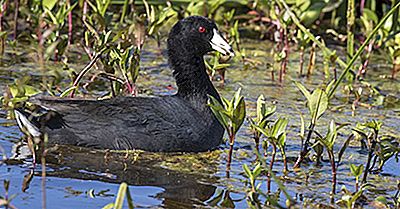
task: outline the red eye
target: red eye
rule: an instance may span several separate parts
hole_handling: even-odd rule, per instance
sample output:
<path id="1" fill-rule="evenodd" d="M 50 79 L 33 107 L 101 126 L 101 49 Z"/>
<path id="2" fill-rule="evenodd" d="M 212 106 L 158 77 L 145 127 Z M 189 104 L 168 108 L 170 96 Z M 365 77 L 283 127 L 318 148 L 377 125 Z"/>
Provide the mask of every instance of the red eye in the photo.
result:
<path id="1" fill-rule="evenodd" d="M 198 29 L 198 31 L 201 33 L 203 33 L 207 30 L 203 27 L 201 25 Z"/>

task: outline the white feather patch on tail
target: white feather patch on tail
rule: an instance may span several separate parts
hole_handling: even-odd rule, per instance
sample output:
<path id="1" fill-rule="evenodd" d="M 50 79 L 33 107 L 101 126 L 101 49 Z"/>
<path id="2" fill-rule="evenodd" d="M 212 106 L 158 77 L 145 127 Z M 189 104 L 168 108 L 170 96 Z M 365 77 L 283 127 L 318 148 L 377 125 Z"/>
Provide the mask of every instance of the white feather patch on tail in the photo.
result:
<path id="1" fill-rule="evenodd" d="M 15 112 L 16 120 L 21 130 L 25 130 L 34 137 L 40 137 L 41 135 L 41 134 L 38 127 L 37 127 L 33 124 L 29 120 L 26 116 L 17 110 L 13 111 Z"/>

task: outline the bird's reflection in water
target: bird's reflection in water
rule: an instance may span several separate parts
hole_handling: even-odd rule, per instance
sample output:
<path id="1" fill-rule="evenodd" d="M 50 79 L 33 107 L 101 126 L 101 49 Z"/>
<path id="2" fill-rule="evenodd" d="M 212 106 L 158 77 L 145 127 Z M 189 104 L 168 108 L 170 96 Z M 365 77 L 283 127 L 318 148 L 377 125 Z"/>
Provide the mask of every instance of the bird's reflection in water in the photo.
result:
<path id="1" fill-rule="evenodd" d="M 218 178 L 213 175 L 217 172 L 217 162 L 219 162 L 219 154 L 213 154 L 215 163 L 206 163 L 211 160 L 209 155 L 197 158 L 195 162 L 200 162 L 200 165 L 194 165 L 186 162 L 185 158 L 193 159 L 205 154 L 183 155 L 185 154 L 159 154 L 140 152 L 95 151 L 87 148 L 60 146 L 55 146 L 49 151 L 46 157 L 47 170 L 46 175 L 49 176 L 87 180 L 94 180 L 112 183 L 118 183 L 125 182 L 130 185 L 135 186 L 153 186 L 163 188 L 162 192 L 155 195 L 153 198 L 162 199 L 164 208 L 190 208 L 203 205 L 215 195 L 216 187 L 212 185 L 217 182 Z M 178 163 L 185 164 L 181 171 L 173 170 L 164 165 L 165 159 L 175 159 L 169 162 L 176 161 L 176 166 Z M 201 163 L 208 164 L 204 174 L 193 172 L 186 171 L 196 166 L 201 167 Z M 35 172 L 35 175 L 41 175 L 41 172 Z"/>

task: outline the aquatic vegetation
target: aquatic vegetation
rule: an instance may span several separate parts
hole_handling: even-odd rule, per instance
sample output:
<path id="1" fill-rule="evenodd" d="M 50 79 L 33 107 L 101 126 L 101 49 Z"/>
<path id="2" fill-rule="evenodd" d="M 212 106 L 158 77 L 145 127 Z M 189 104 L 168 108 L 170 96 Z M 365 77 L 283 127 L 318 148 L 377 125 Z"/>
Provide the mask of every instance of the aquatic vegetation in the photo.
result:
<path id="1" fill-rule="evenodd" d="M 337 168 L 335 159 L 334 150 L 333 150 L 338 133 L 337 134 L 338 129 L 333 119 L 329 124 L 328 131 L 325 137 L 319 137 L 317 138 L 319 143 L 320 143 L 326 148 L 331 166 L 332 178 L 332 192 L 331 190 L 332 199 L 336 192 L 337 174 Z"/>
<path id="2" fill-rule="evenodd" d="M 215 116 L 227 132 L 229 137 L 228 142 L 230 147 L 227 162 L 227 171 L 229 171 L 231 162 L 234 143 L 236 134 L 240 128 L 244 121 L 246 113 L 246 109 L 244 97 L 240 94 L 242 90 L 239 88 L 234 95 L 231 100 L 221 97 L 222 104 L 214 97 L 210 96 L 209 105 L 211 109 Z"/>
<path id="3" fill-rule="evenodd" d="M 163 190 L 164 194 L 152 194 L 152 198 L 163 202 L 154 205 L 175 208 L 183 204 L 188 207 L 247 207 L 251 208 L 274 207 L 297 207 L 324 207 L 328 192 L 335 194 L 336 202 L 328 206 L 349 208 L 368 207 L 397 208 L 400 204 L 400 186 L 393 188 L 393 179 L 398 177 L 397 168 L 400 152 L 397 126 L 399 104 L 397 75 L 400 68 L 399 1 L 329 1 L 319 0 L 227 1 L 223 0 L 201 1 L 122 1 L 100 0 L 92 1 L 16 0 L 0 2 L 0 81 L 2 110 L 10 110 L 24 106 L 30 108 L 28 98 L 39 93 L 63 97 L 89 97 L 104 99 L 120 96 L 135 96 L 139 94 L 169 94 L 175 90 L 164 77 L 169 75 L 169 71 L 163 69 L 167 62 L 163 56 L 166 32 L 175 21 L 191 15 L 203 15 L 215 20 L 224 37 L 234 46 L 237 56 L 230 59 L 217 52 L 209 55 L 205 61 L 209 75 L 216 80 L 222 80 L 219 91 L 223 96 L 220 103 L 217 98 L 210 98 L 209 102 L 211 109 L 227 131 L 229 147 L 227 163 L 228 179 L 220 174 L 224 149 L 200 154 L 175 153 L 171 155 L 89 150 L 72 151 L 54 154 L 45 141 L 29 137 L 26 142 L 33 156 L 20 160 L 9 159 L 1 162 L 5 169 L 12 167 L 12 163 L 22 163 L 20 169 L 27 167 L 22 187 L 23 192 L 35 189 L 30 183 L 35 176 L 41 176 L 42 208 L 46 207 L 46 190 L 55 189 L 44 187 L 52 182 L 46 180 L 50 175 L 69 176 L 51 171 L 70 159 L 75 159 L 73 170 L 80 170 L 71 179 L 85 178 L 121 184 L 117 199 L 103 208 L 121 208 L 123 200 L 127 197 L 129 208 L 133 208 L 128 185 L 135 186 L 134 178 L 147 179 L 143 185 Z M 6 156 L 19 137 L 12 121 L 0 125 L 1 151 Z M 188 180 L 191 196 L 168 199 L 171 192 L 164 188 L 167 184 L 174 185 Z M 0 205 L 11 207 L 20 203 L 18 197 L 10 196 L 8 181 L 6 192 L 0 199 Z M 226 96 L 239 86 L 246 90 L 246 103 L 239 90 L 229 101 Z M 97 165 L 104 158 L 103 169 L 87 169 L 91 163 Z M 0 112 L 0 119 L 13 118 L 13 112 Z M 87 196 L 93 197 L 93 189 L 79 189 L 73 191 L 87 191 Z M 145 175 L 129 176 L 144 167 Z M 77 154 L 89 162 L 79 162 L 72 155 Z M 112 171 L 111 163 L 118 163 L 117 170 L 123 173 Z M 203 191 L 197 182 L 204 182 L 208 188 Z M 102 155 L 97 161 L 90 159 L 95 153 Z M 307 166 L 308 155 L 314 161 L 313 166 Z M 303 167 L 290 172 L 288 166 Z M 301 92 L 306 100 L 299 100 L 300 95 L 292 92 Z M 279 75 L 279 83 L 269 82 Z M 355 190 L 343 187 L 355 184 Z M 263 39 L 274 40 L 264 45 Z M 278 151 L 283 158 L 276 161 Z M 373 185 L 382 182 L 386 187 Z M 292 119 L 300 114 L 300 121 Z M 292 79 L 296 85 L 287 85 Z M 157 185 L 153 179 L 163 182 Z M 14 70 L 13 65 L 23 68 Z M 130 171 L 129 166 L 138 166 Z M 341 193 L 336 187 L 342 186 Z M 248 123 L 243 122 L 247 115 Z M 276 115 L 277 105 L 280 113 Z M 181 203 L 189 199 L 190 203 Z"/>
<path id="4" fill-rule="evenodd" d="M 377 120 L 372 120 L 372 121 L 364 123 L 365 124 L 358 124 L 358 127 L 352 129 L 363 136 L 364 143 L 366 146 L 368 150 L 368 156 L 365 167 L 364 174 L 362 179 L 362 183 L 366 183 L 368 174 L 371 170 L 371 165 L 372 159 L 377 148 L 378 140 L 378 135 L 382 125 L 383 125 L 382 122 L 376 121 Z"/>
<path id="5" fill-rule="evenodd" d="M 128 185 L 124 182 L 122 183 L 121 183 L 114 203 L 110 203 L 103 207 L 103 209 L 121 209 L 123 208 L 123 204 L 126 196 L 129 209 L 133 209 L 134 207 L 131 195 L 129 189 Z"/>
<path id="6" fill-rule="evenodd" d="M 276 110 L 276 105 L 268 106 L 263 95 L 260 95 L 257 100 L 256 113 L 256 117 L 255 119 L 249 118 L 251 130 L 253 133 L 253 137 L 255 141 L 257 151 L 258 149 L 259 151 L 259 144 L 261 136 L 261 132 L 256 128 L 262 129 L 266 128 L 266 127 L 270 121 L 267 119 L 274 114 Z"/>
<path id="7" fill-rule="evenodd" d="M 0 206 L 7 208 L 15 209 L 16 208 L 11 202 L 16 196 L 16 194 L 9 195 L 9 191 L 10 181 L 8 180 L 4 180 L 3 183 L 5 192 L 4 196 L 0 196 Z"/>
<path id="8" fill-rule="evenodd" d="M 302 141 L 301 146 L 301 150 L 297 160 L 294 166 L 294 168 L 300 167 L 302 162 L 309 151 L 310 143 L 311 138 L 318 120 L 324 113 L 327 109 L 329 100 L 326 92 L 329 90 L 324 91 L 324 90 L 318 88 L 311 93 L 300 83 L 296 82 L 296 85 L 307 100 L 307 104 L 309 112 L 310 118 L 310 122 L 309 124 L 307 137 Z"/>
<path id="9" fill-rule="evenodd" d="M 340 200 L 337 201 L 336 204 L 340 205 L 344 204 L 343 205 L 349 209 L 351 209 L 355 208 L 357 201 L 367 189 L 369 185 L 363 185 L 360 190 L 357 191 L 353 193 L 348 190 L 347 190 L 345 186 L 343 186 L 341 190 L 342 190 L 343 195 Z"/>
<path id="10" fill-rule="evenodd" d="M 360 177 L 362 173 L 364 168 L 363 164 L 361 164 L 357 166 L 353 164 L 350 164 L 350 170 L 352 174 L 356 179 L 355 186 L 355 191 L 357 192 L 359 189 L 359 177 Z"/>

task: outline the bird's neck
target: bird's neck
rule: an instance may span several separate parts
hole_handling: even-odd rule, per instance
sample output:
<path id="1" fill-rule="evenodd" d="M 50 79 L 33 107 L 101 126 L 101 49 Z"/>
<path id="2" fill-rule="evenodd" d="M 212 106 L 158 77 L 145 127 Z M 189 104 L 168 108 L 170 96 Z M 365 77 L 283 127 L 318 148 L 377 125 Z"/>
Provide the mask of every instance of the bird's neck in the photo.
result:
<path id="1" fill-rule="evenodd" d="M 220 96 L 213 85 L 207 73 L 204 61 L 203 56 L 196 55 L 188 56 L 174 55 L 176 56 L 170 56 L 169 63 L 174 75 L 178 89 L 177 95 L 190 100 L 194 98 L 200 99 L 205 101 L 208 99 L 208 95 L 212 96 L 219 100 L 220 100 Z"/>

